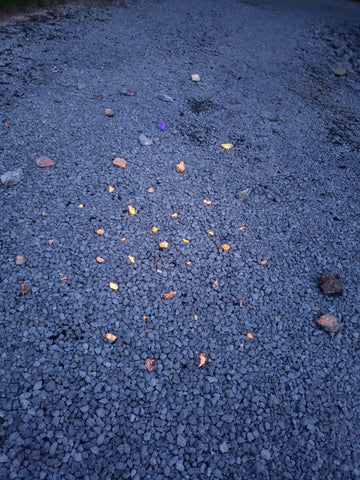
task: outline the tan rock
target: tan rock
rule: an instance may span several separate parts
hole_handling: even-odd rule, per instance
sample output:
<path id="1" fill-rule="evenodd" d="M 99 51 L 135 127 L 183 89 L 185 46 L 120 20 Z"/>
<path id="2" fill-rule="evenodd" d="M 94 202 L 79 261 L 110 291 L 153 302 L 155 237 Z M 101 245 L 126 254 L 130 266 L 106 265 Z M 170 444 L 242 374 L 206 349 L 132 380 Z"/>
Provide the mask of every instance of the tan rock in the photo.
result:
<path id="1" fill-rule="evenodd" d="M 42 168 L 51 167 L 55 165 L 55 162 L 49 158 L 45 156 L 43 156 L 36 159 L 36 164 L 37 166 Z"/>

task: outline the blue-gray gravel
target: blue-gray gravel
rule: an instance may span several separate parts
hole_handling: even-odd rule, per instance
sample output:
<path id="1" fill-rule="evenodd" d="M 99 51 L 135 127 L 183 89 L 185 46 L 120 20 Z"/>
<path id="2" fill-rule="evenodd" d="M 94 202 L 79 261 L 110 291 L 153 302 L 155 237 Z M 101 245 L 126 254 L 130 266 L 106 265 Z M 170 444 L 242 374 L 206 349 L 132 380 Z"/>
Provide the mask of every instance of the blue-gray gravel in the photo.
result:
<path id="1" fill-rule="evenodd" d="M 0 174 L 22 168 L 21 182 L 0 189 L 1 234 L 0 311 L 0 479 L 92 480 L 135 479 L 360 479 L 359 306 L 359 76 L 360 4 L 336 0 L 319 2 L 287 0 L 247 1 L 141 0 L 121 5 L 89 7 L 69 6 L 16 18 L 0 25 Z M 344 281 L 344 296 L 335 298 L 324 295 L 318 286 L 319 276 L 325 271 L 338 273 Z M 337 316 L 343 328 L 331 334 L 316 328 L 315 320 L 325 312 Z M 51 169 L 38 169 L 35 159 L 46 155 L 56 163 Z M 127 159 L 125 170 L 113 166 L 115 156 Z M 144 131 L 154 144 L 143 147 L 138 139 Z M 103 337 L 109 332 L 117 336 L 117 342 L 108 345 Z M 158 242 L 168 240 L 168 251 L 159 251 Z M 155 359 L 155 370 L 148 371 L 144 362 Z M 181 159 L 187 167 L 182 174 L 175 170 Z M 163 300 L 164 292 L 177 291 L 175 298 Z M 346 68 L 346 75 L 335 76 L 333 68 Z M 104 115 L 107 107 L 117 112 L 111 119 Z M 128 216 L 128 204 L 136 208 L 137 216 Z M 206 363 L 199 369 L 199 354 L 206 354 Z M 21 296 L 21 284 L 30 285 L 30 290 Z M 235 145 L 229 151 L 221 148 L 222 142 Z M 15 263 L 19 254 L 27 258 L 24 264 Z M 171 102 L 160 101 L 159 94 L 171 97 Z M 109 289 L 110 281 L 119 285 L 119 291 Z M 249 188 L 245 203 L 238 196 Z M 94 232 L 101 227 L 106 233 L 100 237 Z M 200 82 L 191 81 L 192 74 L 199 74 Z M 232 247 L 227 253 L 221 250 L 224 243 Z M 167 125 L 163 132 L 157 126 L 161 121 Z"/>

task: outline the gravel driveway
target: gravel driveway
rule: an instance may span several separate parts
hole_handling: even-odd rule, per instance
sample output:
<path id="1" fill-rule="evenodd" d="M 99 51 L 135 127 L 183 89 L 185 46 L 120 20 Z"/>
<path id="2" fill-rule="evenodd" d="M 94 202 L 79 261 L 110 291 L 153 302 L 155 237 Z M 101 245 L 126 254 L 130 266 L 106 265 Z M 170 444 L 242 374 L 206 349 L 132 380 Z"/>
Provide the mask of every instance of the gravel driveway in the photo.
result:
<path id="1" fill-rule="evenodd" d="M 360 190 L 359 135 L 360 101 L 360 4 L 343 1 L 247 0 L 128 0 L 124 6 L 68 6 L 11 19 L 0 25 L 0 262 L 0 479 L 53 480 L 318 479 L 360 479 L 360 360 L 359 356 L 360 296 Z M 323 272 L 339 274 L 345 291 L 338 296 L 324 294 L 318 283 Z M 328 333 L 314 322 L 324 313 L 336 316 L 337 332 Z"/>

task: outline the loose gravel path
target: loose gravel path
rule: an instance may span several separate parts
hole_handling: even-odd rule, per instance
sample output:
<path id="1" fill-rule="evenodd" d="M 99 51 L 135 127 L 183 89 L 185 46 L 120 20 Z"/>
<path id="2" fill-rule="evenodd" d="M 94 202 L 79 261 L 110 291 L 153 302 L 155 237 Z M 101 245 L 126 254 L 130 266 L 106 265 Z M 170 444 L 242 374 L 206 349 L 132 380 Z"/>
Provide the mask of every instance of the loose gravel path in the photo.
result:
<path id="1" fill-rule="evenodd" d="M 22 168 L 21 182 L 10 186 L 0 185 L 1 241 L 0 259 L 0 479 L 52 480 L 187 479 L 360 479 L 359 240 L 360 4 L 341 1 L 140 0 L 117 6 L 89 7 L 70 6 L 11 20 L 0 25 L 0 174 Z M 326 296 L 317 285 L 322 272 L 337 272 L 344 282 L 344 295 L 337 297 Z M 342 327 L 335 333 L 327 333 L 314 323 L 323 314 L 335 315 Z M 36 158 L 49 156 L 56 164 L 46 168 L 36 166 Z M 127 159 L 125 169 L 112 164 L 115 157 Z M 144 147 L 139 140 L 141 133 L 154 142 Z M 191 81 L 191 74 L 199 74 L 200 82 Z M 160 101 L 161 93 L 174 101 Z M 175 168 L 183 160 L 185 172 Z M 114 116 L 105 115 L 105 109 L 113 109 Z M 122 94 L 130 87 L 136 95 Z"/>

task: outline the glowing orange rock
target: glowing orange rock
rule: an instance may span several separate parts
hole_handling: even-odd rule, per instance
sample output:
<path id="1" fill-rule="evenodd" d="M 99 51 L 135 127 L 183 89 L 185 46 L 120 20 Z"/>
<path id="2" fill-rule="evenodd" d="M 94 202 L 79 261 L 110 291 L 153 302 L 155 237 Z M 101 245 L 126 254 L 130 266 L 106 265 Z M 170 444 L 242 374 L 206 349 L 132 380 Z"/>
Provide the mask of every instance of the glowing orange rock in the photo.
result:
<path id="1" fill-rule="evenodd" d="M 104 235 L 105 231 L 102 229 L 100 228 L 95 232 L 99 235 Z"/>
<path id="2" fill-rule="evenodd" d="M 101 264 L 102 262 L 103 264 L 105 260 L 103 260 L 105 259 L 99 256 L 97 258 L 96 256 L 96 261 Z"/>
<path id="3" fill-rule="evenodd" d="M 267 264 L 267 260 L 265 259 L 264 259 L 260 262 L 262 266 L 263 265 L 266 265 Z"/>
<path id="4" fill-rule="evenodd" d="M 181 173 L 185 171 L 185 165 L 184 161 L 180 161 L 182 162 L 179 162 L 176 166 L 177 171 Z"/>
<path id="5" fill-rule="evenodd" d="M 164 249 L 168 248 L 169 245 L 168 242 L 164 241 L 162 242 L 160 242 L 159 245 L 160 248 Z"/>
<path id="6" fill-rule="evenodd" d="M 247 332 L 247 338 L 249 339 L 253 339 L 253 335 L 250 331 L 248 334 Z"/>
<path id="7" fill-rule="evenodd" d="M 110 282 L 109 285 L 110 288 L 115 291 L 119 289 L 118 285 L 114 283 Z"/>
<path id="8" fill-rule="evenodd" d="M 226 251 L 230 250 L 231 246 L 230 248 L 230 245 L 226 244 L 223 244 L 222 247 L 223 250 Z"/>
<path id="9" fill-rule="evenodd" d="M 111 344 L 115 342 L 117 338 L 117 336 L 111 333 L 107 333 L 105 336 L 106 341 Z"/>
<path id="10" fill-rule="evenodd" d="M 132 215 L 136 215 L 136 211 L 134 207 L 130 205 L 128 207 L 129 214 Z"/>
<path id="11" fill-rule="evenodd" d="M 168 293 L 164 293 L 163 296 L 164 299 L 170 299 L 174 297 L 177 293 L 176 291 L 172 291 Z"/>
<path id="12" fill-rule="evenodd" d="M 145 366 L 148 371 L 150 371 L 154 370 L 155 366 L 155 359 L 147 359 L 145 362 Z"/>
<path id="13" fill-rule="evenodd" d="M 202 353 L 196 352 L 199 353 L 199 362 L 198 367 L 200 368 L 207 363 L 210 363 L 211 361 L 211 359 L 206 353 Z"/>
<path id="14" fill-rule="evenodd" d="M 149 187 L 151 188 L 148 188 L 148 193 L 152 194 L 153 192 L 154 194 L 154 190 L 155 191 L 153 187 Z"/>

